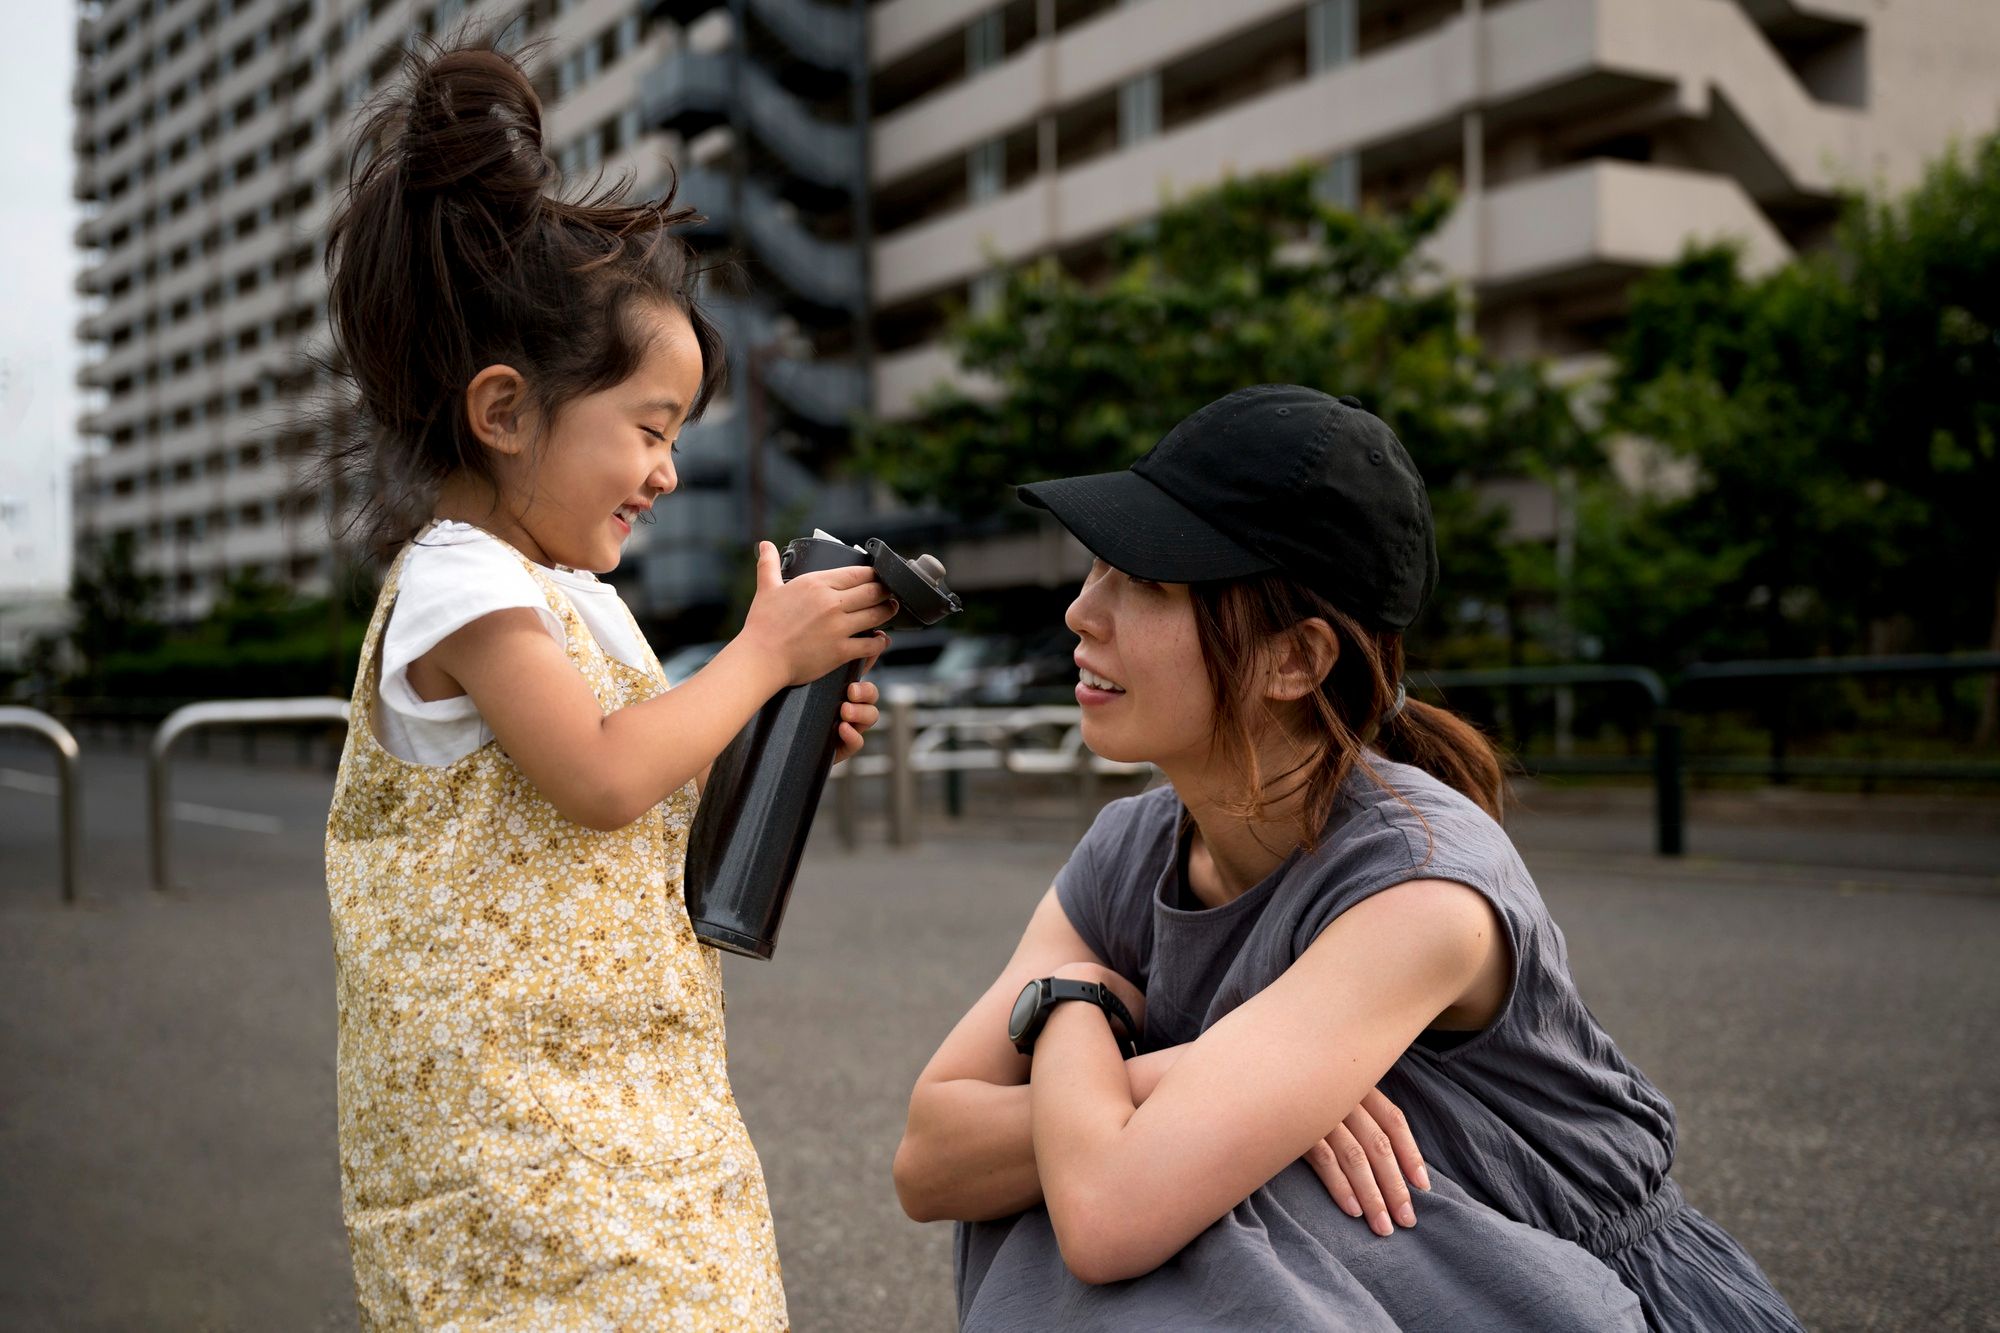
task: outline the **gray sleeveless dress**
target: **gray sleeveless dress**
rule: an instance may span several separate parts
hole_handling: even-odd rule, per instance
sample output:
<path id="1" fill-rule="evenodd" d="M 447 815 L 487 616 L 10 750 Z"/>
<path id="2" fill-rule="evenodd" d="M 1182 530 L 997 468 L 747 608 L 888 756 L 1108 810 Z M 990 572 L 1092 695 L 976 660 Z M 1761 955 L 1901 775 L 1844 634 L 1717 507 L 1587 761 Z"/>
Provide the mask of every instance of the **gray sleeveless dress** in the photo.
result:
<path id="1" fill-rule="evenodd" d="M 1057 895 L 1072 923 L 1102 959 L 1146 990 L 1146 1048 L 1187 1042 L 1269 984 L 1341 913 L 1377 891 L 1416 878 L 1445 878 L 1472 886 L 1492 903 L 1508 934 L 1515 967 L 1509 998 L 1489 1027 L 1462 1042 L 1419 1042 L 1380 1083 L 1409 1119 L 1436 1188 L 1418 1199 L 1419 1226 L 1379 1239 L 1337 1209 L 1311 1169 L 1295 1164 L 1150 1276 L 1104 1288 L 1085 1288 L 1064 1270 L 1044 1210 L 959 1229 L 958 1270 L 961 1322 L 967 1328 L 1552 1329 L 1629 1327 L 1629 1287 L 1653 1330 L 1799 1330 L 1798 1321 L 1751 1258 L 1726 1233 L 1686 1203 L 1670 1177 L 1675 1131 L 1672 1105 L 1624 1058 L 1585 1007 L 1568 972 L 1564 942 L 1506 834 L 1477 807 L 1424 772 L 1371 757 L 1394 796 L 1358 775 L 1318 850 L 1294 856 L 1246 894 L 1216 909 L 1179 910 L 1176 853 L 1183 808 L 1170 787 L 1108 805 L 1057 878 Z M 1602 1284 L 1608 1266 L 1624 1286 Z"/>

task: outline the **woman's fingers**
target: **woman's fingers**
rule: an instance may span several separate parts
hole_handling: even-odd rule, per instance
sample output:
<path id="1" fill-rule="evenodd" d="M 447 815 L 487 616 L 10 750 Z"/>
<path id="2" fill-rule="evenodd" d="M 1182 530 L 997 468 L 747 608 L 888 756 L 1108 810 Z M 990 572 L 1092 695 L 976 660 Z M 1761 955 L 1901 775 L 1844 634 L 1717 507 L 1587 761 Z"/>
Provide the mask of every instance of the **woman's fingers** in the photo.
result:
<path id="1" fill-rule="evenodd" d="M 1362 1206 L 1342 1169 L 1330 1142 L 1322 1138 L 1307 1153 L 1306 1160 L 1321 1180 L 1338 1206 L 1351 1217 L 1358 1218 L 1363 1216 Z"/>
<path id="2" fill-rule="evenodd" d="M 1356 1144 L 1365 1163 L 1362 1167 L 1379 1193 L 1385 1212 L 1383 1223 L 1390 1218 L 1404 1226 L 1415 1225 L 1415 1216 L 1408 1187 L 1388 1136 L 1364 1107 L 1357 1107 L 1342 1124 Z M 1343 1154 L 1343 1161 L 1353 1167 L 1352 1155 Z M 1374 1228 L 1380 1233 L 1383 1227 L 1378 1224 Z M 1375 1220 L 1371 1210 L 1371 1224 Z"/>
<path id="3" fill-rule="evenodd" d="M 1428 1191 L 1431 1185 L 1422 1156 L 1402 1112 L 1377 1089 L 1373 1089 L 1364 1097 L 1361 1106 L 1388 1137 L 1404 1178 L 1421 1190 Z"/>
<path id="4" fill-rule="evenodd" d="M 1328 1136 L 1327 1141 L 1333 1150 L 1338 1166 L 1353 1189 L 1371 1229 L 1381 1236 L 1389 1236 L 1394 1230 L 1386 1201 L 1368 1152 L 1347 1124 L 1343 1123 Z"/>

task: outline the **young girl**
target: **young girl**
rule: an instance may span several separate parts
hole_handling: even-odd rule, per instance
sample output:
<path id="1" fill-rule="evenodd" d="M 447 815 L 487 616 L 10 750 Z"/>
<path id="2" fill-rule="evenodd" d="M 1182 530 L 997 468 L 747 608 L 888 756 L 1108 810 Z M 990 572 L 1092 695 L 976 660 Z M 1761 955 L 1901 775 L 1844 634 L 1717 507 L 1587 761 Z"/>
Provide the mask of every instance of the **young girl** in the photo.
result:
<path id="1" fill-rule="evenodd" d="M 1674 1111 L 1593 1020 L 1568 974 L 1562 937 L 1497 822 L 1502 780 L 1496 757 L 1471 726 L 1402 695 L 1402 638 L 1437 579 L 1429 504 L 1414 466 L 1389 429 L 1354 403 L 1293 386 L 1262 386 L 1228 395 L 1185 420 L 1130 471 L 1023 487 L 1099 557 L 1066 622 L 1077 633 L 1084 740 L 1099 755 L 1158 764 L 1172 784 L 1107 806 L 1059 875 L 1002 976 L 950 1034 L 917 1084 L 895 1174 L 913 1216 L 957 1218 L 960 1310 L 964 1328 L 1610 1328 L 1643 1318 L 1655 1330 L 1796 1330 L 1798 1322 L 1746 1253 L 1684 1200 L 1672 1179 Z M 1301 1159 L 1376 1083 L 1403 1111 L 1435 1174 L 1420 1224 L 1384 1240 L 1342 1216 Z M 1123 1017 L 1105 989 L 1131 1009 L 1144 1055 L 1120 1061 Z"/>
<path id="2" fill-rule="evenodd" d="M 722 368 L 716 336 L 694 302 L 688 252 L 668 231 L 689 212 L 556 198 L 533 87 L 513 60 L 483 45 L 415 61 L 406 86 L 362 130 L 365 153 L 329 238 L 330 306 L 337 349 L 353 379 L 365 444 L 348 453 L 372 484 L 379 533 L 407 543 L 390 568 L 365 643 L 326 840 L 339 1010 L 338 1084 L 343 1200 L 364 1327 L 782 1328 L 787 1319 L 764 1180 L 727 1082 L 719 957 L 694 939 L 682 899 L 683 855 L 703 773 L 772 694 L 879 651 L 892 602 L 866 569 L 780 580 L 775 549 L 759 546 L 757 591 L 742 632 L 709 666 L 673 690 L 619 597 L 594 574 L 615 568 L 632 524 L 675 489 L 674 438 L 706 405 Z M 858 685 L 843 708 L 842 758 L 876 719 L 874 687 Z"/>

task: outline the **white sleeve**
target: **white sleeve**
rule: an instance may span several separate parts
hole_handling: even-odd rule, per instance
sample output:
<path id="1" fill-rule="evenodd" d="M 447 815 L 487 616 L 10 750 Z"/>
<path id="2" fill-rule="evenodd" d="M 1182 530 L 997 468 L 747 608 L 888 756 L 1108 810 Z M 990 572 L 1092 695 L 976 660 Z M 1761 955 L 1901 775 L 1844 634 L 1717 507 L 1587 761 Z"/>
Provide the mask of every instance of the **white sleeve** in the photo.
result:
<path id="1" fill-rule="evenodd" d="M 378 692 L 384 707 L 393 712 L 428 721 L 448 721 L 478 716 L 468 695 L 426 702 L 417 695 L 408 680 L 408 667 L 446 637 L 475 620 L 498 611 L 524 607 L 537 611 L 556 644 L 567 647 L 562 623 L 550 609 L 539 585 L 511 552 L 490 538 L 414 547 L 405 561 L 399 580 L 398 595 L 383 636 Z"/>

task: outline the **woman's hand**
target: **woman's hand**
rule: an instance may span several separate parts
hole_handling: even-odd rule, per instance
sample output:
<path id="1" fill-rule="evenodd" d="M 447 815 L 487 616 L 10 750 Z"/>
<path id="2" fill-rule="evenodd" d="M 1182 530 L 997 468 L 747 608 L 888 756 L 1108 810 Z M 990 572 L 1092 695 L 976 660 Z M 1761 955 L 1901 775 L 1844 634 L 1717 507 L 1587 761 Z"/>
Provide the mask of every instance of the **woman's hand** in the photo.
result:
<path id="1" fill-rule="evenodd" d="M 1417 1222 L 1408 1184 L 1427 1191 L 1431 1186 L 1423 1162 L 1402 1112 L 1376 1088 L 1331 1134 L 1311 1148 L 1306 1158 L 1343 1211 L 1358 1219 L 1365 1215 L 1372 1230 L 1381 1237 L 1393 1234 L 1392 1218 L 1409 1228 Z"/>
<path id="2" fill-rule="evenodd" d="M 879 722 L 879 689 L 872 682 L 858 681 L 848 687 L 847 700 L 841 707 L 838 746 L 834 759 L 835 763 L 844 762 L 864 747 L 864 733 Z"/>

